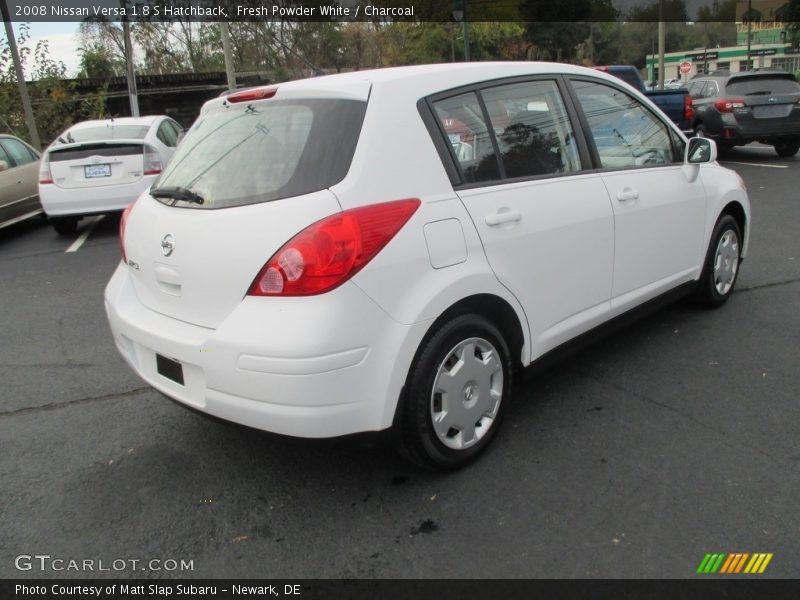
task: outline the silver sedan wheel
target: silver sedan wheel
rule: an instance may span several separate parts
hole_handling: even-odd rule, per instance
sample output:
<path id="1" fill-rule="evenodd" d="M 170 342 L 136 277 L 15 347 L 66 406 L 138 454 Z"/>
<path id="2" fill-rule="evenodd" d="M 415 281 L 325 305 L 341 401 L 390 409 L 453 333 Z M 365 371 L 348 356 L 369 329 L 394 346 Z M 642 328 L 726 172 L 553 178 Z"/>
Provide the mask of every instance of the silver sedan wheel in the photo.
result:
<path id="1" fill-rule="evenodd" d="M 431 397 L 431 416 L 434 429 L 439 439 L 446 447 L 456 450 L 462 450 L 474 445 L 489 431 L 498 413 L 503 393 L 503 368 L 499 352 L 490 342 L 482 338 L 474 337 L 462 341 L 449 351 L 437 370 Z"/>
<path id="2" fill-rule="evenodd" d="M 721 297 L 727 295 L 734 283 L 739 264 L 739 242 L 737 234 L 732 230 L 728 229 L 721 236 L 717 246 L 714 262 L 714 285 L 717 292 Z"/>

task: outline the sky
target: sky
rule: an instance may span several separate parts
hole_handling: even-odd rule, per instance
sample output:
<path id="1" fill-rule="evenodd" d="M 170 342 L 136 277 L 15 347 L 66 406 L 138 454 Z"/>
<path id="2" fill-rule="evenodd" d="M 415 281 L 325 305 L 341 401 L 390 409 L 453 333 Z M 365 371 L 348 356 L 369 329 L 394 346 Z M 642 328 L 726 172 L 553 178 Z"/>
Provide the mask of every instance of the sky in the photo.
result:
<path id="1" fill-rule="evenodd" d="M 63 61 L 67 68 L 68 77 L 75 77 L 79 69 L 80 58 L 78 52 L 80 42 L 78 31 L 79 24 L 75 22 L 58 23 L 54 22 L 29 23 L 31 38 L 25 45 L 33 50 L 38 42 L 44 39 L 49 42 L 50 54 L 53 59 Z M 15 36 L 19 35 L 19 23 L 13 23 Z M 0 35 L 5 39 L 5 29 L 0 27 Z"/>

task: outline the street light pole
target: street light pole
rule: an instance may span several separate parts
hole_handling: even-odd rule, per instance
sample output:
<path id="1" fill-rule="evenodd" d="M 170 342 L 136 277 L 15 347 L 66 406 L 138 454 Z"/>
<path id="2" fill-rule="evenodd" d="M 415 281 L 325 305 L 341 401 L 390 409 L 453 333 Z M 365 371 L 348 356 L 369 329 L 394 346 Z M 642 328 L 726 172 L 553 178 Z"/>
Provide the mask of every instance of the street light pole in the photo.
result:
<path id="1" fill-rule="evenodd" d="M 452 15 L 455 21 L 462 23 L 462 28 L 464 40 L 464 58 L 465 62 L 469 62 L 470 60 L 469 28 L 467 10 L 467 0 L 454 0 Z"/>

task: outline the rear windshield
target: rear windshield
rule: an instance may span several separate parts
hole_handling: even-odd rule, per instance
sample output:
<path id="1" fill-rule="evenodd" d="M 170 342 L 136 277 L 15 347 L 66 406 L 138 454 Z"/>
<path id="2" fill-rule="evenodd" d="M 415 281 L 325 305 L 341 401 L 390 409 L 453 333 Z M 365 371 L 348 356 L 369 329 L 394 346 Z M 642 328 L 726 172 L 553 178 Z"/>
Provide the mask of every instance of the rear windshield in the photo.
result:
<path id="1" fill-rule="evenodd" d="M 759 76 L 755 77 L 735 78 L 728 83 L 726 87 L 729 95 L 745 96 L 750 95 L 772 95 L 800 93 L 800 85 L 791 76 L 783 77 L 769 77 Z"/>
<path id="2" fill-rule="evenodd" d="M 68 130 L 57 139 L 55 143 L 77 143 L 107 140 L 132 139 L 144 139 L 149 131 L 150 127 L 146 125 L 115 125 L 110 124 L 93 127 L 75 128 Z"/>
<path id="3" fill-rule="evenodd" d="M 188 203 L 168 197 L 158 197 L 165 204 L 204 209 L 223 208 L 264 202 L 306 194 L 327 188 L 342 180 L 348 171 L 355 149 L 367 104 L 362 101 L 335 99 L 292 99 L 288 100 L 270 100 L 245 106 L 223 105 L 202 115 L 195 123 L 179 146 L 173 159 L 154 187 L 163 191 L 179 188 L 200 196 L 203 203 Z"/>

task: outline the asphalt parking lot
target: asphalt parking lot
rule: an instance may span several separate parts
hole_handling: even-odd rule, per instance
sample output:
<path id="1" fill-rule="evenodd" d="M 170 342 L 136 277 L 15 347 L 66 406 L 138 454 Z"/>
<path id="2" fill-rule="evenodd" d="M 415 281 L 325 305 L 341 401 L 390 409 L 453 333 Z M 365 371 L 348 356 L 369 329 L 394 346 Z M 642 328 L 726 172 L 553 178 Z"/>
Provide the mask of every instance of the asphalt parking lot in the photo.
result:
<path id="1" fill-rule="evenodd" d="M 728 154 L 723 162 L 745 178 L 753 207 L 751 246 L 731 302 L 712 312 L 679 301 L 541 372 L 529 373 L 516 391 L 501 434 L 480 461 L 462 471 L 444 475 L 417 470 L 389 450 L 354 440 L 311 441 L 286 438 L 209 420 L 176 406 L 138 380 L 116 352 L 105 319 L 102 292 L 119 259 L 116 217 L 84 221 L 75 239 L 63 240 L 40 220 L 0 230 L 0 475 L 0 577 L 222 577 L 341 578 L 692 577 L 706 552 L 766 552 L 775 554 L 764 576 L 800 576 L 800 367 L 800 157 L 779 160 L 770 148 L 748 147 Z M 38 554 L 63 559 L 192 561 L 192 571 L 126 569 L 108 572 L 17 570 L 15 557 Z"/>

